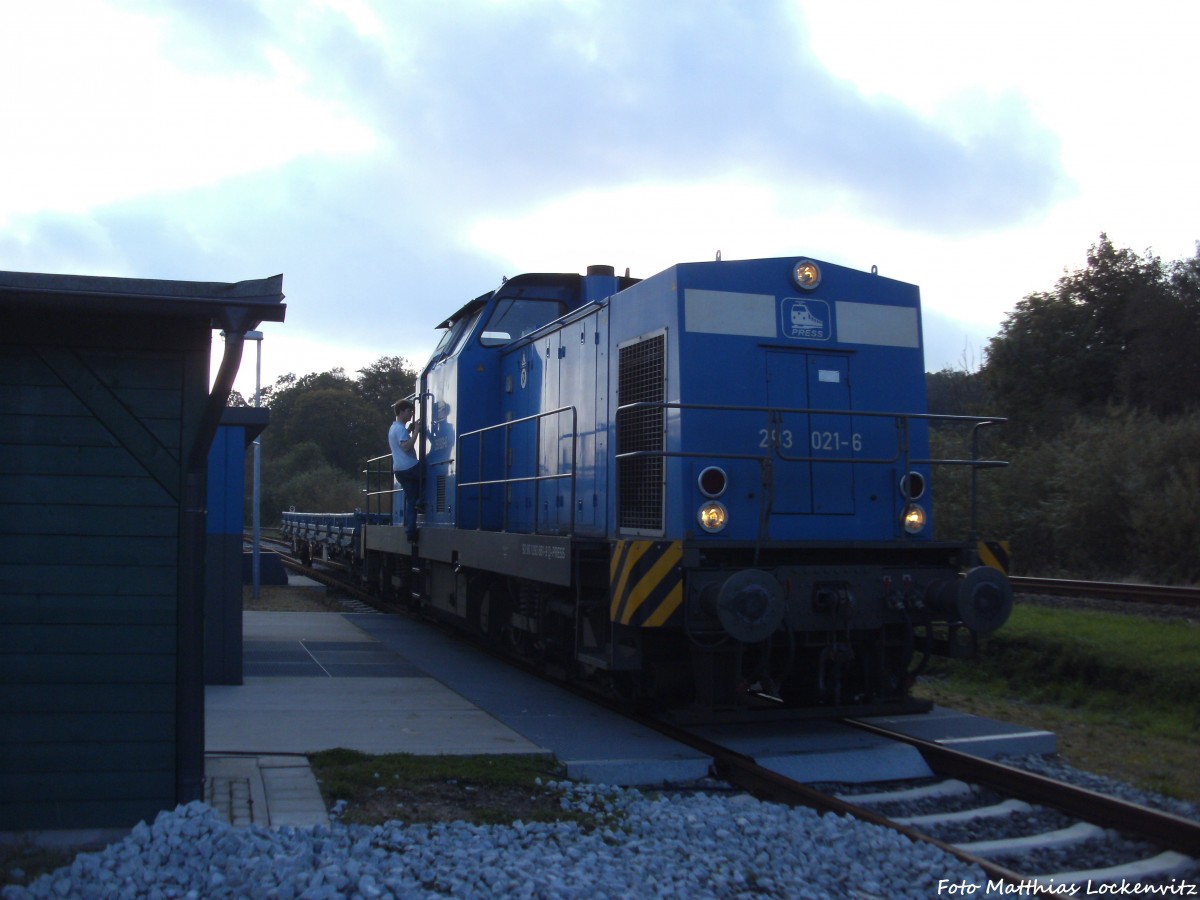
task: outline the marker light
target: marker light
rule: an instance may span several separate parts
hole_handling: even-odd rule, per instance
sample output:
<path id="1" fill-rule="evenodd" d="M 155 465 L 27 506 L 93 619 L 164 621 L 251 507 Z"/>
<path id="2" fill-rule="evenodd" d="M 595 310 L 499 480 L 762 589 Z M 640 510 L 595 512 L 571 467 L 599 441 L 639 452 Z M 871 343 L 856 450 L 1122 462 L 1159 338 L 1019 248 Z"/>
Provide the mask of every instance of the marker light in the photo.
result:
<path id="1" fill-rule="evenodd" d="M 912 471 L 901 478 L 901 490 L 905 498 L 911 500 L 917 500 L 921 498 L 925 491 L 925 478 L 918 472 Z"/>
<path id="2" fill-rule="evenodd" d="M 721 496 L 725 491 L 727 484 L 727 476 L 724 470 L 716 466 L 709 466 L 700 472 L 697 482 L 699 490 L 707 497 L 714 498 Z"/>
<path id="3" fill-rule="evenodd" d="M 697 518 L 701 528 L 710 533 L 715 533 L 723 530 L 727 523 L 727 511 L 723 504 L 714 500 L 706 503 L 699 509 Z"/>
<path id="4" fill-rule="evenodd" d="M 904 530 L 910 534 L 916 534 L 924 529 L 926 522 L 926 514 L 924 509 L 919 504 L 911 503 L 905 508 L 902 519 Z"/>
<path id="5" fill-rule="evenodd" d="M 794 264 L 792 276 L 794 281 L 798 287 L 804 290 L 813 290 L 819 285 L 821 278 L 821 273 L 817 264 L 809 260 L 802 260 Z"/>

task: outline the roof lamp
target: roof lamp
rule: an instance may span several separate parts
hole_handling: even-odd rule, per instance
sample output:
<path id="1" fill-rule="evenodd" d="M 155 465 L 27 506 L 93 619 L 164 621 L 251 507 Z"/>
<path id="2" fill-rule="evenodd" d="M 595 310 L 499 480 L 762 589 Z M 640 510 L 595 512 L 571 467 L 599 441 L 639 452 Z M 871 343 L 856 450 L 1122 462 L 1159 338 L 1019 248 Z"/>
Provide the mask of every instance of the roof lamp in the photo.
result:
<path id="1" fill-rule="evenodd" d="M 813 290 L 819 285 L 821 278 L 821 272 L 816 263 L 809 260 L 801 260 L 794 265 L 792 275 L 794 282 L 802 290 Z"/>

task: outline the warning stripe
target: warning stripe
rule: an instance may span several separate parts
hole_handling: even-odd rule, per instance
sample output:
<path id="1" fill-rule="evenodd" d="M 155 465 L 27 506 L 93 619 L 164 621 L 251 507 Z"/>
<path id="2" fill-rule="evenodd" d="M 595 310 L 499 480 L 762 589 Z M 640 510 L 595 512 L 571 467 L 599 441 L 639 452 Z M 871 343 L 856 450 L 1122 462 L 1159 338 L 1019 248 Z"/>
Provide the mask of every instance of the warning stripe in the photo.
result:
<path id="1" fill-rule="evenodd" d="M 980 564 L 997 569 L 1003 573 L 1008 574 L 1010 561 L 1009 554 L 1009 541 L 979 541 L 977 547 Z"/>
<path id="2" fill-rule="evenodd" d="M 682 558 L 682 546 L 680 542 L 618 541 L 613 546 L 610 568 L 610 617 L 613 622 L 635 626 L 660 627 L 667 624 L 681 607 L 683 596 L 682 572 L 680 565 Z"/>

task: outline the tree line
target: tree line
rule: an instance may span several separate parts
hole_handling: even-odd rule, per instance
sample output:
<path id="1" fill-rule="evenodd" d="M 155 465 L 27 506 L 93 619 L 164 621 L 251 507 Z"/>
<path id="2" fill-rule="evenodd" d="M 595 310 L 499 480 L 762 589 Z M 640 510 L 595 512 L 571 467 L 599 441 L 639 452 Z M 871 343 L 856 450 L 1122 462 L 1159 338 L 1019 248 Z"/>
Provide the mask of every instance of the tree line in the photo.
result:
<path id="1" fill-rule="evenodd" d="M 984 456 L 1010 461 L 1008 468 L 987 471 L 979 478 L 979 533 L 985 537 L 1010 540 L 1016 573 L 1190 583 L 1200 579 L 1200 372 L 1200 245 L 1192 259 L 1165 262 L 1151 253 L 1118 248 L 1102 233 L 1079 271 L 1064 272 L 1052 289 L 1031 293 L 1017 303 L 987 347 L 978 371 L 947 369 L 926 375 L 931 413 L 1004 416 L 1008 424 L 985 430 Z M 413 394 L 418 371 L 402 357 L 384 356 L 352 377 L 340 368 L 319 374 L 283 376 L 261 392 L 272 422 L 262 435 L 262 511 L 267 524 L 282 510 L 347 511 L 362 507 L 364 460 L 386 453 L 392 402 Z M 939 537 L 959 538 L 969 529 L 967 470 L 953 466 L 935 470 L 933 488 Z M 961 458 L 971 452 L 959 430 L 934 428 L 934 456 Z"/>
<path id="2" fill-rule="evenodd" d="M 397 400 L 414 395 L 417 373 L 411 363 L 399 356 L 383 356 L 351 377 L 342 368 L 301 376 L 288 373 L 260 391 L 260 402 L 270 410 L 270 423 L 261 436 L 261 464 L 260 507 L 264 524 L 274 525 L 280 512 L 289 509 L 312 512 L 348 512 L 364 507 L 362 470 L 366 460 L 388 453 L 387 432 L 394 417 L 390 406 Z M 248 402 L 235 392 L 229 404 L 243 407 Z"/>
<path id="3" fill-rule="evenodd" d="M 1064 273 L 1052 290 L 1033 293 L 1018 302 L 986 349 L 983 365 L 975 372 L 946 369 L 926 376 L 931 412 L 1001 415 L 1010 422 L 989 432 L 986 456 L 1008 458 L 1011 466 L 981 476 L 981 534 L 1010 539 L 1017 572 L 1191 584 L 1200 578 L 1200 298 L 1200 245 L 1192 258 L 1167 263 L 1151 253 L 1118 248 L 1102 233 L 1079 270 Z M 950 489 L 937 509 L 946 537 L 965 526 L 965 507 Z M 940 431 L 933 439 L 945 456 L 964 450 L 949 431 Z M 938 472 L 933 486 L 962 488 L 966 473 Z"/>

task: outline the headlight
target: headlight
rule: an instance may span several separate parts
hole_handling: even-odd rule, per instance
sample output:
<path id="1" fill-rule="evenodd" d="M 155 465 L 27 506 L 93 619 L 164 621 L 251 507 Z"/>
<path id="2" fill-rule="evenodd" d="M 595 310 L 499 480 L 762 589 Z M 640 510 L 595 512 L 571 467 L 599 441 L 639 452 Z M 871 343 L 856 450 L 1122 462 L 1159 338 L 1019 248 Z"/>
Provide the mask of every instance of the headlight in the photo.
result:
<path id="1" fill-rule="evenodd" d="M 722 503 L 715 501 L 711 501 L 701 506 L 698 512 L 698 521 L 702 529 L 710 533 L 720 532 L 727 524 L 727 511 Z"/>
<path id="2" fill-rule="evenodd" d="M 905 508 L 902 519 L 904 530 L 910 534 L 916 534 L 924 529 L 926 522 L 926 512 L 919 504 L 911 503 Z"/>
<path id="3" fill-rule="evenodd" d="M 795 285 L 804 290 L 813 290 L 819 285 L 821 278 L 821 272 L 816 263 L 809 260 L 801 260 L 794 265 L 792 274 Z"/>

